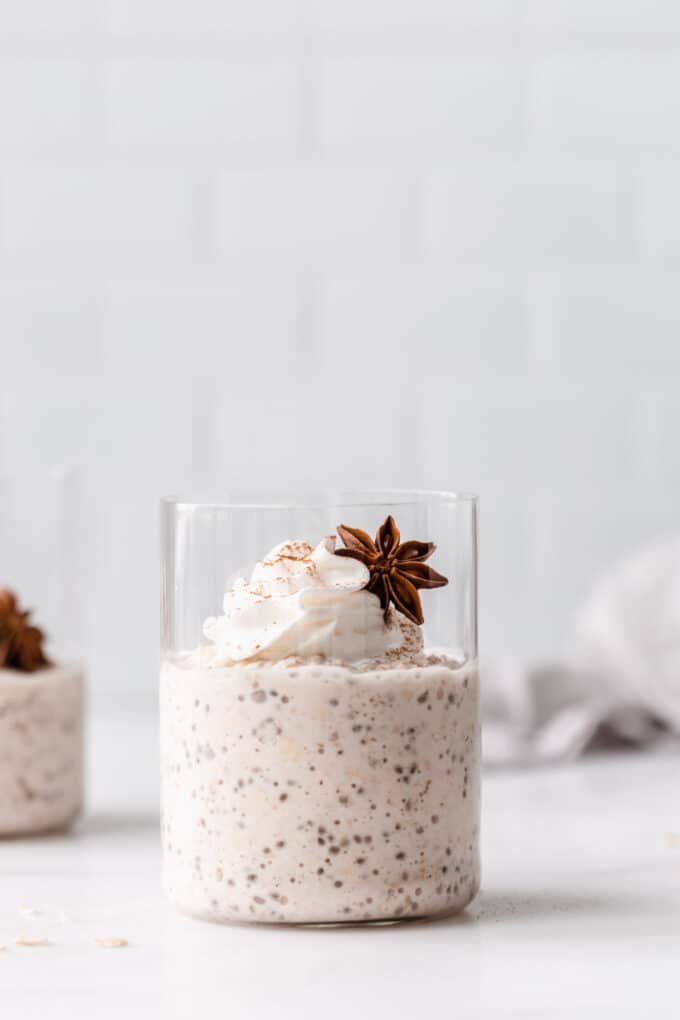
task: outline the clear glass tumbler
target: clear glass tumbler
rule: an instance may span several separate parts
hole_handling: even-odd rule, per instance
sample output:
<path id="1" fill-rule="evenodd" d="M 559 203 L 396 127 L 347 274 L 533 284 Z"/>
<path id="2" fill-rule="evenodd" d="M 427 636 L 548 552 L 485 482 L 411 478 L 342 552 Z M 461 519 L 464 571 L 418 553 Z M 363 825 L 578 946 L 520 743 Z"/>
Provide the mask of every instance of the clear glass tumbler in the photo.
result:
<path id="1" fill-rule="evenodd" d="M 319 504 L 254 506 L 163 501 L 162 509 L 162 652 L 161 681 L 162 829 L 165 889 L 181 910 L 195 916 L 216 921 L 304 923 L 366 922 L 449 914 L 465 908 L 478 891 L 480 753 L 477 648 L 477 499 L 448 493 L 380 491 L 339 494 Z"/>
<path id="2" fill-rule="evenodd" d="M 78 815 L 82 803 L 84 674 L 81 662 L 80 576 L 77 569 L 79 491 L 78 478 L 71 473 L 31 471 L 0 477 L 0 836 L 36 833 L 64 828 Z"/>

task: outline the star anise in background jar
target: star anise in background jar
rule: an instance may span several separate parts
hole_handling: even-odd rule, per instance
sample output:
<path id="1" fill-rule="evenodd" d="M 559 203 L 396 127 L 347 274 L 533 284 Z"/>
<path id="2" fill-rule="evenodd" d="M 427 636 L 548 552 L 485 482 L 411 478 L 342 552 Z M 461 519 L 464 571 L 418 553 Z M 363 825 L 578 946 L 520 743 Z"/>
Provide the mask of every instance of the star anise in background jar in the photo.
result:
<path id="1" fill-rule="evenodd" d="M 391 514 L 378 529 L 374 541 L 366 531 L 344 525 L 338 525 L 337 530 L 346 547 L 335 550 L 337 555 L 357 559 L 368 568 L 371 577 L 365 589 L 379 596 L 381 605 L 387 617 L 390 604 L 415 624 L 420 625 L 424 622 L 423 612 L 418 590 L 438 588 L 447 584 L 449 580 L 425 563 L 437 548 L 433 543 L 414 540 L 400 543 L 400 533 Z"/>
<path id="2" fill-rule="evenodd" d="M 0 588 L 0 668 L 9 668 L 31 673 L 50 664 L 44 653 L 43 648 L 44 635 L 42 631 L 30 623 L 30 612 L 21 609 L 15 594 L 7 588 Z"/>

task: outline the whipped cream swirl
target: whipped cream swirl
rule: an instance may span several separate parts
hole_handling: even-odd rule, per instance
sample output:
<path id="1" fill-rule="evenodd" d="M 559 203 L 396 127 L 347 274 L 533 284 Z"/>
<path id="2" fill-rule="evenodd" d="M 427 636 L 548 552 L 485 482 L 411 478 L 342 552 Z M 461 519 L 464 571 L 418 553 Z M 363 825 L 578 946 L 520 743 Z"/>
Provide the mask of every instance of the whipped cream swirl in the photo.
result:
<path id="1" fill-rule="evenodd" d="M 378 597 L 364 589 L 369 580 L 369 570 L 356 559 L 335 556 L 335 537 L 323 538 L 315 549 L 305 541 L 291 540 L 281 543 L 256 564 L 249 582 L 240 578 L 224 596 L 222 616 L 206 619 L 203 632 L 214 645 L 214 664 L 223 664 L 319 656 L 349 663 L 381 657 L 407 645 L 421 644 L 419 629 L 395 611 L 386 624 Z"/>

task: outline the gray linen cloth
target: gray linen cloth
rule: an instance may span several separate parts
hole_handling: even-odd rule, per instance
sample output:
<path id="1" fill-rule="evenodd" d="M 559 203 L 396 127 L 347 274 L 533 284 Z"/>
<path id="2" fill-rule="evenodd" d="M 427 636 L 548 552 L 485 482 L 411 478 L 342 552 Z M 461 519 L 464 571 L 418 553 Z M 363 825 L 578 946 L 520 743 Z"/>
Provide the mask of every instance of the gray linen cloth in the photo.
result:
<path id="1" fill-rule="evenodd" d="M 579 614 L 568 658 L 544 665 L 527 666 L 510 662 L 482 666 L 483 755 L 487 764 L 495 765 L 567 759 L 595 746 L 646 745 L 680 736 L 680 537 L 646 549 L 614 569 L 596 588 Z"/>

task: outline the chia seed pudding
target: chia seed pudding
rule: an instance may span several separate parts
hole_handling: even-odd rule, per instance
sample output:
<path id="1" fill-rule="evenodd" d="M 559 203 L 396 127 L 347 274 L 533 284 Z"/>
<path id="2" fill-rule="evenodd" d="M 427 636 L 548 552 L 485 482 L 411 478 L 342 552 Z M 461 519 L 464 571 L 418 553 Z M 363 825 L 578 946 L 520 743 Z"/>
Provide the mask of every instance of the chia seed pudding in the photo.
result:
<path id="1" fill-rule="evenodd" d="M 188 913 L 208 919 L 283 922 L 320 922 L 412 917 L 460 910 L 472 900 L 479 887 L 478 821 L 479 778 L 478 672 L 475 664 L 460 666 L 443 660 L 437 664 L 357 671 L 339 666 L 315 665 L 197 669 L 189 663 L 165 664 L 161 680 L 164 879 L 168 894 Z"/>
<path id="2" fill-rule="evenodd" d="M 445 650 L 423 648 L 421 608 L 416 587 L 439 587 L 447 581 L 424 563 L 434 546 L 413 542 L 400 546 L 395 524 L 389 517 L 377 534 L 373 553 L 366 533 L 338 528 L 349 552 L 335 549 L 335 539 L 324 539 L 315 550 L 305 542 L 284 542 L 258 563 L 249 582 L 239 581 L 224 596 L 224 616 L 207 620 L 203 629 L 211 645 L 166 657 L 161 670 L 162 833 L 165 889 L 181 910 L 203 919 L 234 922 L 329 923 L 385 920 L 451 913 L 463 909 L 479 890 L 479 689 L 477 661 L 460 662 Z M 386 561 L 392 583 L 385 599 L 380 569 Z M 391 567 L 401 548 L 408 562 Z M 416 578 L 413 587 L 403 584 L 403 576 Z M 355 534 L 359 555 L 351 556 Z"/>

